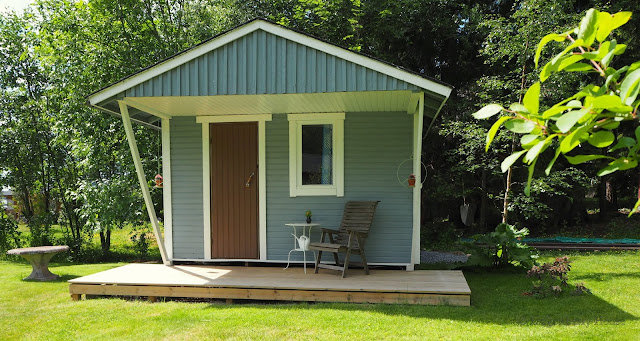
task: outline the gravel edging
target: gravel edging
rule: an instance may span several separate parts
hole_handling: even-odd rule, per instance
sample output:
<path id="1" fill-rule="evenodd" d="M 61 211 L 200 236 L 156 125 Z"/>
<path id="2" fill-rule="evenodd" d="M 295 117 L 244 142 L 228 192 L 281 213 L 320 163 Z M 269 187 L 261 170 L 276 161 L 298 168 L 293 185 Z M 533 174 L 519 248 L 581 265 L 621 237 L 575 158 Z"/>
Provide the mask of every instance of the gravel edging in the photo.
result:
<path id="1" fill-rule="evenodd" d="M 460 252 L 453 253 L 451 252 L 427 251 L 421 251 L 421 263 L 425 264 L 446 263 L 466 263 L 468 256 Z"/>

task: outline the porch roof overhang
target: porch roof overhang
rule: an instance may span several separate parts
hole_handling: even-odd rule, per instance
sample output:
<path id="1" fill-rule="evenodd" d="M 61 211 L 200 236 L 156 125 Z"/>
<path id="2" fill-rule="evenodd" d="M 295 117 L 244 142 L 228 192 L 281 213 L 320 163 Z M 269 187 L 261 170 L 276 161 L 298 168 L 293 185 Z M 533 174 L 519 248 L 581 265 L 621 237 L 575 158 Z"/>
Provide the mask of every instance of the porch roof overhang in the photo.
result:
<path id="1" fill-rule="evenodd" d="M 158 120 L 175 116 L 276 113 L 398 111 L 416 112 L 420 92 L 424 93 L 425 115 L 435 117 L 453 89 L 448 84 L 401 68 L 392 64 L 354 52 L 265 20 L 256 19 L 210 39 L 194 47 L 129 76 L 88 96 L 88 105 L 120 117 L 119 101 L 123 101 L 130 106 L 129 114 L 132 121 L 157 128 Z"/>
<path id="2" fill-rule="evenodd" d="M 419 92 L 408 90 L 386 91 L 345 92 L 325 93 L 275 94 L 247 95 L 189 96 L 165 96 L 125 97 L 120 99 L 131 107 L 130 112 L 131 118 L 139 123 L 152 125 L 157 121 L 163 118 L 171 118 L 177 116 L 202 116 L 225 115 L 308 113 L 339 112 L 406 112 L 410 114 L 414 114 L 419 98 Z M 442 101 L 429 97 L 425 97 L 425 116 L 433 117 L 440 107 Z M 105 109 L 114 114 L 119 114 L 117 99 L 101 105 L 101 109 Z"/>

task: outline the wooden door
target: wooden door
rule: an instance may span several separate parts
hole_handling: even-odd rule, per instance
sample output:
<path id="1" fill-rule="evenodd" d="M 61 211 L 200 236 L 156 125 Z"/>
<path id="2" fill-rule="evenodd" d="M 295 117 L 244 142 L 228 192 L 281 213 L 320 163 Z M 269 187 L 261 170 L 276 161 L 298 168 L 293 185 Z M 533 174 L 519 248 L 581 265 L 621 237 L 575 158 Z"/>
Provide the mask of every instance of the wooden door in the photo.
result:
<path id="1" fill-rule="evenodd" d="M 210 156 L 211 210 L 211 247 L 213 259 L 259 259 L 258 226 L 258 129 L 257 122 L 243 122 L 239 123 L 210 123 Z"/>

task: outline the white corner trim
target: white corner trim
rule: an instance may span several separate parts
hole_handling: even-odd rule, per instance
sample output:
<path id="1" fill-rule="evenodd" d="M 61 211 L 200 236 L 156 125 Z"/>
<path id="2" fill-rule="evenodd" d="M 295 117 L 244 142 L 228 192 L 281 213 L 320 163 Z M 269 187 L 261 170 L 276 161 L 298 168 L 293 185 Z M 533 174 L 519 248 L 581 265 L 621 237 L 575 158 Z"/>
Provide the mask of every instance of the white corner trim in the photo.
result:
<path id="1" fill-rule="evenodd" d="M 272 114 L 257 114 L 253 115 L 231 115 L 209 116 L 200 116 L 196 117 L 196 123 L 202 123 L 202 139 L 203 181 L 203 204 L 204 220 L 203 225 L 204 231 L 204 260 L 211 260 L 211 195 L 210 172 L 210 123 L 258 122 L 258 128 L 258 203 L 259 215 L 258 219 L 259 247 L 259 260 L 263 261 L 267 259 L 267 215 L 266 208 L 267 206 L 266 197 L 266 121 L 272 121 Z"/>
<path id="2" fill-rule="evenodd" d="M 422 165 L 421 161 L 422 143 L 423 118 L 424 112 L 424 93 L 421 92 L 420 95 L 417 110 L 414 115 L 413 143 L 414 147 L 413 160 L 413 173 L 417 179 L 416 184 L 413 190 L 413 229 L 411 251 L 411 255 L 412 263 L 416 264 L 420 264 L 420 237 L 421 203 L 421 178 Z"/>
<path id="3" fill-rule="evenodd" d="M 297 184 L 297 153 L 295 148 L 292 148 L 292 146 L 296 146 L 297 142 L 297 122 L 294 120 L 289 120 L 289 181 L 290 197 L 297 197 L 297 190 L 296 192 Z"/>
<path id="4" fill-rule="evenodd" d="M 121 93 L 156 76 L 188 62 L 202 55 L 259 29 L 278 36 L 343 59 L 428 90 L 448 98 L 452 90 L 450 87 L 365 56 L 347 50 L 280 26 L 261 20 L 256 20 L 217 37 L 201 45 L 197 46 L 161 63 L 112 85 L 90 96 L 89 101 L 92 106 Z"/>
<path id="5" fill-rule="evenodd" d="M 202 124 L 202 149 L 203 171 L 202 175 L 203 177 L 203 215 L 204 257 L 205 260 L 211 260 L 211 201 L 210 168 L 210 152 L 209 148 L 210 138 L 210 128 L 209 124 Z"/>
<path id="6" fill-rule="evenodd" d="M 162 155 L 163 189 L 162 187 L 163 195 L 164 221 L 164 240 L 168 258 L 171 260 L 173 257 L 173 250 L 172 207 L 172 192 L 171 169 L 171 159 L 170 136 L 170 119 L 162 119 L 161 127 L 162 129 Z"/>
<path id="7" fill-rule="evenodd" d="M 272 121 L 272 114 L 252 114 L 250 115 L 228 115 L 206 116 L 196 116 L 196 123 L 222 123 L 245 122 L 259 122 Z"/>
<path id="8" fill-rule="evenodd" d="M 420 94 L 419 92 L 415 92 L 411 94 L 408 105 L 407 110 L 407 114 L 413 115 L 415 114 L 417 110 L 417 106 L 420 98 Z"/>
<path id="9" fill-rule="evenodd" d="M 160 253 L 162 260 L 165 265 L 169 265 L 171 262 L 167 255 L 165 247 L 164 240 L 159 228 L 159 224 L 157 219 L 147 182 L 134 134 L 126 102 L 118 101 L 125 131 L 137 174 L 143 197 L 147 210 Z"/>
<path id="10" fill-rule="evenodd" d="M 267 227 L 266 204 L 267 204 L 266 187 L 266 119 L 258 121 L 258 153 L 258 178 L 259 200 L 258 204 L 259 216 L 259 254 L 260 260 L 264 261 L 267 260 Z M 271 117 L 267 120 L 271 122 Z"/>
<path id="11" fill-rule="evenodd" d="M 288 114 L 289 126 L 289 179 L 290 197 L 305 196 L 331 196 L 344 197 L 344 125 L 345 113 L 313 113 L 311 114 Z M 302 163 L 302 126 L 312 124 L 329 124 L 333 125 L 334 132 L 333 139 L 333 185 L 302 185 L 302 180 L 300 174 L 300 167 Z"/>

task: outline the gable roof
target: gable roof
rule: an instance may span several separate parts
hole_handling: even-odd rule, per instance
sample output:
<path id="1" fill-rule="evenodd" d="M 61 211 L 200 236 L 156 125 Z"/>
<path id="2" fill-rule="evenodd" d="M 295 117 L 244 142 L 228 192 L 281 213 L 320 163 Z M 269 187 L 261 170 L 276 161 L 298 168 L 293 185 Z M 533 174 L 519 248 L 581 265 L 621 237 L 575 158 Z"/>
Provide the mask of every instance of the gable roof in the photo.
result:
<path id="1" fill-rule="evenodd" d="M 131 75 L 88 96 L 88 101 L 92 106 L 96 106 L 117 96 L 150 96 L 148 93 L 136 93 L 136 87 L 143 88 L 144 84 L 150 84 L 152 80 L 195 60 L 210 52 L 249 35 L 257 31 L 263 31 L 280 38 L 285 39 L 370 70 L 385 77 L 390 77 L 402 85 L 399 89 L 408 89 L 417 88 L 425 90 L 439 98 L 443 99 L 449 96 L 452 88 L 447 84 L 401 68 L 397 66 L 351 51 L 262 19 L 255 19 L 236 28 L 218 35 L 176 55 Z M 318 89 L 318 92 L 327 92 L 332 89 Z M 204 95 L 201 93 L 195 94 L 180 94 L 183 95 Z M 156 92 L 151 96 L 161 96 Z M 375 89 L 362 89 L 366 90 L 377 90 Z"/>

